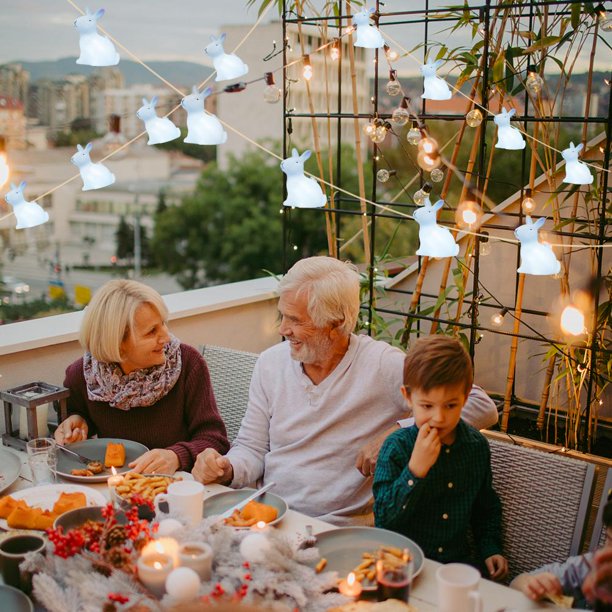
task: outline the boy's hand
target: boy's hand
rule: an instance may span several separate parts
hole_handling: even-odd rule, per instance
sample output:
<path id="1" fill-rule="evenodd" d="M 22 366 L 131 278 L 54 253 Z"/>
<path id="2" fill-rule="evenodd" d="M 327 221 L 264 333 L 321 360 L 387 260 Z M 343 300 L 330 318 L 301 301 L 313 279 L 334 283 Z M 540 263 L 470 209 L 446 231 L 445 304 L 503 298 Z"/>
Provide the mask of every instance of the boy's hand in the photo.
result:
<path id="1" fill-rule="evenodd" d="M 562 595 L 562 586 L 558 578 L 551 573 L 546 572 L 536 574 L 523 576 L 518 586 L 523 593 L 532 600 L 537 601 L 543 598 L 547 595 Z"/>
<path id="2" fill-rule="evenodd" d="M 489 557 L 485 560 L 485 564 L 489 572 L 490 578 L 494 580 L 498 580 L 502 579 L 507 575 L 508 571 L 508 563 L 506 559 L 501 555 L 496 554 Z"/>
<path id="3" fill-rule="evenodd" d="M 408 466 L 412 474 L 418 478 L 424 478 L 438 459 L 441 449 L 441 445 L 438 430 L 431 427 L 426 423 L 420 427 L 415 444 Z"/>

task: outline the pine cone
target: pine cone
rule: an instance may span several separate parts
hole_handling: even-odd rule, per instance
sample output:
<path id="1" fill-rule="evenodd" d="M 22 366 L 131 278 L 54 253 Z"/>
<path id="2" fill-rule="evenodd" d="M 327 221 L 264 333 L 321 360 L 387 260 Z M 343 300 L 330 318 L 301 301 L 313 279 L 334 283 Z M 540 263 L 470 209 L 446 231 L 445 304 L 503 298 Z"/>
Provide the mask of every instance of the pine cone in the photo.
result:
<path id="1" fill-rule="evenodd" d="M 114 547 L 123 545 L 127 538 L 126 532 L 124 527 L 120 525 L 114 525 L 109 531 L 106 537 L 105 546 L 107 550 L 111 549 Z"/>
<path id="2" fill-rule="evenodd" d="M 108 567 L 109 566 L 105 563 L 101 562 L 95 562 L 95 560 L 92 564 L 94 570 L 106 577 L 109 577 L 112 573 L 112 569 Z"/>
<path id="3" fill-rule="evenodd" d="M 131 565 L 131 557 L 129 553 L 124 550 L 120 547 L 115 547 L 108 550 L 105 555 L 105 559 L 114 567 L 118 569 L 122 569 L 126 568 Z"/>

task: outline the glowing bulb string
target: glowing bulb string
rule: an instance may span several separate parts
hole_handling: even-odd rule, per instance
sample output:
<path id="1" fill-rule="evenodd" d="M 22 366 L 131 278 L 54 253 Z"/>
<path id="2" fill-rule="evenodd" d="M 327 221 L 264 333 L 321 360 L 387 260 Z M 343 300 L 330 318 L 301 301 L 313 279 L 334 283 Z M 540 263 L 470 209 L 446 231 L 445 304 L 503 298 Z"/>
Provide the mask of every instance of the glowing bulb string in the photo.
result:
<path id="1" fill-rule="evenodd" d="M 468 100 L 476 106 L 489 115 L 494 116 L 496 114 L 486 108 L 453 85 L 447 82 L 448 86 L 461 96 Z M 521 129 L 515 126 L 513 126 L 525 136 L 546 148 L 561 154 L 562 151 L 542 141 Z M 386 39 L 387 38 L 402 50 L 403 54 L 401 57 L 408 56 L 421 66 L 422 62 L 385 32 Z M 610 170 L 593 163 L 580 160 L 583 163 L 594 168 L 596 170 L 610 173 Z M 450 73 L 446 75 L 445 80 L 450 74 Z M 509 103 L 511 105 L 511 99 Z"/>

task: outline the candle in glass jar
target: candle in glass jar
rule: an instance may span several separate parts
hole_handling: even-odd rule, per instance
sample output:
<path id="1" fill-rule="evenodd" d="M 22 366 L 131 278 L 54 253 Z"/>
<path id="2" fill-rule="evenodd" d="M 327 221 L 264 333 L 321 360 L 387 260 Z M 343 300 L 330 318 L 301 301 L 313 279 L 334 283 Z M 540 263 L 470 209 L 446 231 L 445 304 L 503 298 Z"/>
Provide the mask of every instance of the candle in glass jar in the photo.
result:
<path id="1" fill-rule="evenodd" d="M 178 543 L 175 539 L 168 537 L 162 537 L 151 541 L 143 548 L 142 553 L 143 556 L 147 554 L 156 553 L 165 554 L 169 556 L 172 560 L 174 568 L 178 566 L 178 553 L 179 547 Z"/>
<path id="2" fill-rule="evenodd" d="M 165 587 L 166 579 L 173 569 L 173 560 L 169 555 L 156 552 L 152 552 L 147 554 L 143 554 L 137 561 L 137 568 L 138 578 L 147 589 L 157 597 L 161 597 L 165 592 Z"/>
<path id="3" fill-rule="evenodd" d="M 192 543 L 188 542 L 181 545 L 179 549 L 179 562 L 181 567 L 188 567 L 194 570 L 204 582 L 210 580 L 212 569 L 212 549 L 207 543 L 194 542 Z"/>
<path id="4" fill-rule="evenodd" d="M 362 586 L 360 582 L 356 579 L 355 573 L 351 572 L 346 579 L 342 580 L 339 584 L 339 592 L 343 595 L 351 598 L 356 600 L 361 594 L 362 590 Z"/>

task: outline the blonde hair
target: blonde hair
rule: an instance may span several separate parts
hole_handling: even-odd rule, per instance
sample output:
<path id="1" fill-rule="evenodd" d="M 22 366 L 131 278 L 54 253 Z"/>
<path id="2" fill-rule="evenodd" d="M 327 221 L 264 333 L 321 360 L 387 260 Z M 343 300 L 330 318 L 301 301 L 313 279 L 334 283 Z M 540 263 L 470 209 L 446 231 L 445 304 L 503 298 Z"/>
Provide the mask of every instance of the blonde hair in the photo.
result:
<path id="1" fill-rule="evenodd" d="M 321 328 L 333 323 L 338 324 L 339 331 L 347 336 L 353 332 L 356 324 L 360 306 L 360 279 L 356 267 L 349 262 L 343 262 L 327 256 L 315 256 L 298 261 L 279 282 L 279 292 L 294 292 L 296 296 L 305 294 L 307 298 L 307 311 L 315 326 Z"/>
<path id="2" fill-rule="evenodd" d="M 155 308 L 163 319 L 167 318 L 168 313 L 167 308 L 160 294 L 149 286 L 136 281 L 123 279 L 106 282 L 95 294 L 85 310 L 80 330 L 79 340 L 84 349 L 90 352 L 97 360 L 110 363 L 119 363 L 122 359 L 120 349 L 122 341 L 128 336 L 133 327 L 135 314 L 138 308 L 143 304 L 148 304 Z"/>

